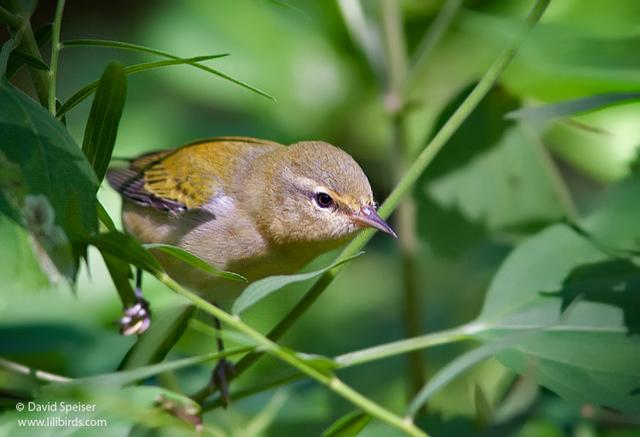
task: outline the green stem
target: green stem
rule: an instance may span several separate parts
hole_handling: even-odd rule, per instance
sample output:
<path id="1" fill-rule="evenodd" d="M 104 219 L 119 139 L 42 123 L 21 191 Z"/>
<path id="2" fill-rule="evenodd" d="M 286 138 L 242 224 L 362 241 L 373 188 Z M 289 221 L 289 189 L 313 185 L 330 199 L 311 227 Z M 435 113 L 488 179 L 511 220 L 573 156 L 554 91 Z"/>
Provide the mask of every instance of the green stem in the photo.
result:
<path id="1" fill-rule="evenodd" d="M 403 80 L 407 73 L 408 63 L 408 58 L 405 40 L 406 41 L 399 2 L 396 0 L 384 0 L 382 4 L 382 26 L 386 52 L 387 65 L 386 66 L 389 91 L 395 93 L 401 90 Z"/>
<path id="2" fill-rule="evenodd" d="M 476 334 L 482 330 L 482 325 L 472 323 L 448 330 L 424 335 L 384 344 L 334 357 L 340 368 L 350 367 L 372 361 L 396 355 L 424 349 L 429 347 L 457 342 L 470 339 Z"/>
<path id="3" fill-rule="evenodd" d="M 453 329 L 424 335 L 413 338 L 397 341 L 337 356 L 333 358 L 340 369 L 352 367 L 376 360 L 409 352 L 471 339 L 484 328 L 481 324 L 471 323 Z M 300 373 L 292 373 L 266 382 L 253 385 L 249 388 L 232 393 L 230 398 L 237 400 L 300 380 L 305 376 Z M 218 397 L 203 404 L 203 411 L 209 410 L 223 406 L 222 399 Z"/>
<path id="4" fill-rule="evenodd" d="M 401 199 L 417 180 L 442 148 L 491 89 L 499 77 L 510 63 L 514 57 L 518 48 L 527 32 L 538 22 L 551 0 L 537 0 L 537 1 L 521 29 L 510 46 L 501 53 L 468 96 L 437 133 L 415 160 L 404 176 L 380 208 L 379 213 L 383 218 L 388 217 L 398 204 Z M 347 247 L 343 253 L 350 253 L 354 250 L 358 251 L 362 248 L 361 244 L 366 243 L 371 237 L 372 233 L 367 233 L 365 241 L 355 240 Z"/>
<path id="5" fill-rule="evenodd" d="M 39 381 L 48 382 L 68 382 L 73 381 L 69 378 L 29 367 L 23 365 L 0 357 L 0 367 L 16 373 L 32 377 Z"/>
<path id="6" fill-rule="evenodd" d="M 408 60 L 403 23 L 399 3 L 394 0 L 385 0 L 382 5 L 383 21 L 383 32 L 386 50 L 388 83 L 385 101 L 391 124 L 391 159 L 396 184 L 401 180 L 407 168 L 410 164 L 408 147 L 405 132 L 406 103 L 402 91 L 404 79 L 407 74 Z M 404 325 L 405 336 L 409 338 L 417 336 L 423 331 L 421 326 L 425 316 L 422 312 L 423 304 L 417 279 L 418 273 L 418 239 L 415 233 L 415 207 L 413 198 L 409 196 L 402 201 L 398 207 L 396 224 L 398 235 L 400 256 L 402 265 L 402 303 L 403 313 L 401 318 Z M 409 387 L 409 396 L 410 400 L 426 383 L 426 366 L 424 352 L 417 350 L 407 356 Z"/>
<path id="7" fill-rule="evenodd" d="M 471 93 L 433 138 L 410 167 L 405 175 L 380 208 L 379 213 L 386 219 L 397 206 L 405 193 L 411 188 L 439 151 L 446 143 L 489 91 L 497 79 L 513 58 L 519 45 L 526 34 L 539 20 L 551 0 L 537 0 L 531 12 L 525 21 L 521 30 L 512 43 L 494 62 Z M 316 300 L 331 283 L 345 265 L 341 265 L 323 274 L 304 296 L 289 312 L 268 335 L 269 339 L 276 340 L 284 334 Z M 374 231 L 369 229 L 362 232 L 343 249 L 336 261 L 343 260 L 358 253 L 374 235 Z M 243 372 L 259 359 L 260 354 L 254 353 L 246 356 L 236 365 L 237 375 Z"/>
<path id="8" fill-rule="evenodd" d="M 55 116 L 56 112 L 56 87 L 57 71 L 60 48 L 61 48 L 60 42 L 61 22 L 65 4 L 65 0 L 58 0 L 55 13 L 52 30 L 51 49 L 50 68 L 48 73 L 49 77 L 49 86 L 48 107 L 51 114 Z"/>
<path id="9" fill-rule="evenodd" d="M 281 337 L 307 310 L 311 306 L 324 290 L 333 280 L 339 267 L 338 267 L 323 274 L 309 291 L 305 294 L 304 298 L 297 303 L 290 311 L 269 333 L 268 338 L 275 341 Z M 241 359 L 236 365 L 236 377 L 245 371 L 256 361 L 260 358 L 261 353 L 252 353 Z M 349 257 L 343 257 L 344 250 L 337 259 L 341 260 Z M 354 252 L 353 255 L 358 252 Z"/>
<path id="10" fill-rule="evenodd" d="M 365 397 L 345 384 L 334 375 L 322 372 L 295 355 L 281 347 L 245 323 L 237 316 L 233 316 L 224 311 L 195 294 L 183 288 L 166 274 L 159 274 L 158 279 L 169 288 L 192 302 L 196 306 L 212 315 L 230 327 L 244 334 L 255 341 L 258 347 L 310 377 L 316 380 L 369 414 L 413 436 L 423 436 L 427 435 L 410 421 L 391 412 Z"/>

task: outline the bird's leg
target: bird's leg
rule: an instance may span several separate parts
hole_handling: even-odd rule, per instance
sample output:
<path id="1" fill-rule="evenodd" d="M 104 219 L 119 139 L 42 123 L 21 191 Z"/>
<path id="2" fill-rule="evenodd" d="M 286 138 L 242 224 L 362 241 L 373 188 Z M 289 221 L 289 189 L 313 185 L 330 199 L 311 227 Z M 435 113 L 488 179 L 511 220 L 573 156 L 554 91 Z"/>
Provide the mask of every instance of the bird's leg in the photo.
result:
<path id="1" fill-rule="evenodd" d="M 151 323 L 151 312 L 149 302 L 143 297 L 142 290 L 142 270 L 137 267 L 136 272 L 134 295 L 135 295 L 135 303 L 132 305 L 124 309 L 123 314 L 120 320 L 120 332 L 124 335 L 139 335 L 145 332 L 149 327 Z"/>
<path id="2" fill-rule="evenodd" d="M 235 369 L 232 363 L 224 358 L 221 358 L 213 370 L 209 386 L 217 388 L 220 392 L 224 407 L 226 408 L 230 401 L 229 392 L 229 382 L 235 373 Z M 221 325 L 220 320 L 216 317 L 214 317 L 214 325 L 217 332 L 216 343 L 218 352 L 224 352 L 224 343 L 221 336 Z"/>

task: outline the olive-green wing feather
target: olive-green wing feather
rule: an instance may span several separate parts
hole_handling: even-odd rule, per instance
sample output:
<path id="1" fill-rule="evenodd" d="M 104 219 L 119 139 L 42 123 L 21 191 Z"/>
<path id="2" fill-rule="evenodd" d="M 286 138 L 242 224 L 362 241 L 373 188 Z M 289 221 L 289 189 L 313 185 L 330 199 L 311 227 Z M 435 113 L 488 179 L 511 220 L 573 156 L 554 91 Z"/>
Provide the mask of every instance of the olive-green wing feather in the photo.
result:
<path id="1" fill-rule="evenodd" d="M 251 138 L 235 137 L 223 137 L 205 140 L 183 146 L 178 149 L 148 153 L 132 160 L 127 168 L 110 169 L 107 174 L 108 181 L 122 196 L 135 202 L 162 210 L 179 211 L 201 207 L 219 191 L 223 190 L 225 181 L 231 180 L 234 159 L 246 152 L 249 147 L 283 147 L 276 143 Z"/>
<path id="2" fill-rule="evenodd" d="M 152 170 L 154 167 L 165 168 L 161 163 L 163 158 L 170 154 L 172 151 L 161 151 L 159 152 L 153 152 L 142 156 L 131 161 L 129 166 L 124 168 L 110 168 L 107 173 L 107 179 L 110 185 L 125 198 L 133 201 L 139 204 L 152 207 L 159 210 L 176 211 L 186 210 L 188 206 L 176 196 L 167 195 L 155 190 L 152 184 L 147 184 L 147 171 Z M 174 179 L 167 176 L 168 182 Z M 169 183 L 165 180 L 164 184 Z"/>

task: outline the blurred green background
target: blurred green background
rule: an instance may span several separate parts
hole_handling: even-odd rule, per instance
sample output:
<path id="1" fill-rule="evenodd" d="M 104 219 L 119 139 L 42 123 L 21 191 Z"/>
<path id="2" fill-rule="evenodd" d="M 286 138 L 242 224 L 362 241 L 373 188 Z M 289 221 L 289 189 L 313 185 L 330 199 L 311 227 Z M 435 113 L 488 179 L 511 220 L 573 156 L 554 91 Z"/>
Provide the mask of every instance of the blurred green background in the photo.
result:
<path id="1" fill-rule="evenodd" d="M 505 113 L 517 108 L 614 91 L 640 90 L 640 1 L 556 0 L 552 4 L 494 90 L 429 169 L 415 189 L 420 328 L 423 333 L 454 327 L 473 319 L 480 310 L 489 281 L 514 244 L 565 215 L 568 207 L 585 214 L 608 186 L 626 177 L 640 142 L 640 103 L 629 103 L 589 114 L 542 123 L 520 123 L 504 120 Z M 289 0 L 285 3 L 264 0 L 92 1 L 69 0 L 63 22 L 61 39 L 98 38 L 135 42 L 186 57 L 227 52 L 231 55 L 208 64 L 271 93 L 277 103 L 185 65 L 129 76 L 127 100 L 113 156 L 129 157 L 151 150 L 174 147 L 201 137 L 238 135 L 265 138 L 287 144 L 306 139 L 322 139 L 344 148 L 360 163 L 371 180 L 377 200 L 382 201 L 394 186 L 390 121 L 385 106 L 385 73 L 374 64 L 387 62 L 380 43 L 373 67 L 348 32 L 336 1 Z M 92 251 L 73 294 L 64 283 L 51 287 L 35 261 L 26 235 L 5 219 L 0 219 L 0 278 L 0 356 L 74 378 L 114 370 L 135 339 L 118 336 L 116 323 L 122 307 L 100 256 Z M 333 356 L 404 337 L 401 267 L 397 244 L 380 234 L 368 246 L 365 255 L 352 262 L 282 342 L 299 351 Z M 407 161 L 411 160 L 508 41 L 532 3 L 528 1 L 491 1 L 467 0 L 425 64 L 417 71 L 410 92 L 410 105 L 404 126 L 408 141 Z M 631 425 L 590 420 L 583 406 L 567 403 L 545 389 L 535 390 L 523 414 L 501 428 L 490 428 L 478 418 L 478 386 L 490 405 L 497 406 L 516 376 L 493 359 L 456 380 L 431 402 L 423 424 L 436 435 L 505 434 L 527 436 L 640 435 Z M 316 435 L 353 407 L 311 381 L 294 383 L 277 396 L 271 391 L 232 403 L 228 409 L 209 412 L 204 418 L 228 434 L 241 435 L 270 401 L 278 407 L 260 432 L 266 435 Z M 402 410 L 408 398 L 406 357 L 395 357 L 340 372 L 347 383 L 394 410 Z M 151 56 L 96 48 L 69 48 L 61 52 L 59 94 L 65 98 L 96 78 L 113 58 L 127 64 L 149 61 Z M 284 289 L 247 313 L 246 322 L 266 332 L 302 297 L 307 284 Z M 443 3 L 430 0 L 401 1 L 409 52 L 413 54 Z M 175 358 L 215 351 L 215 343 L 195 330 L 189 330 L 169 356 Z M 158 317 L 178 300 L 170 291 L 147 277 L 145 291 Z M 465 344 L 431 349 L 424 354 L 429 375 L 469 346 Z M 180 371 L 175 382 L 188 393 L 207 382 L 209 365 Z M 68 126 L 80 144 L 89 106 L 88 101 L 67 116 Z M 235 384 L 248 388 L 257 377 L 282 368 L 269 357 Z M 113 218 L 119 217 L 120 198 L 104 184 L 98 196 Z M 369 26 L 376 30 L 381 21 L 379 0 L 362 0 Z M 26 382 L 0 370 L 0 386 L 22 390 Z M 34 22 L 50 21 L 54 2 L 42 2 Z M 391 429 L 372 421 L 364 435 L 391 435 Z M 308 268 L 326 265 L 334 255 L 328 254 Z M 27 86 L 25 74 L 15 82 Z"/>

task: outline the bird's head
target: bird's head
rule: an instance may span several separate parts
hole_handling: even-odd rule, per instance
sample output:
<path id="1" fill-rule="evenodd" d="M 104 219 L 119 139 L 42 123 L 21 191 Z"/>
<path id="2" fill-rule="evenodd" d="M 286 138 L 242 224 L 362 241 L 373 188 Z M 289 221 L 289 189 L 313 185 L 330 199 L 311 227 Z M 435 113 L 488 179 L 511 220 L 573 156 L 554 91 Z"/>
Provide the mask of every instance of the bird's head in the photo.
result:
<path id="1" fill-rule="evenodd" d="M 360 230 L 366 227 L 378 229 L 395 237 L 394 231 L 377 213 L 370 183 L 361 168 L 349 154 L 325 142 L 315 141 L 307 141 L 291 145 L 283 153 L 274 169 L 271 187 L 266 187 L 268 191 L 270 234 L 276 241 L 284 243 L 321 243 L 331 247 L 346 241 Z"/>

